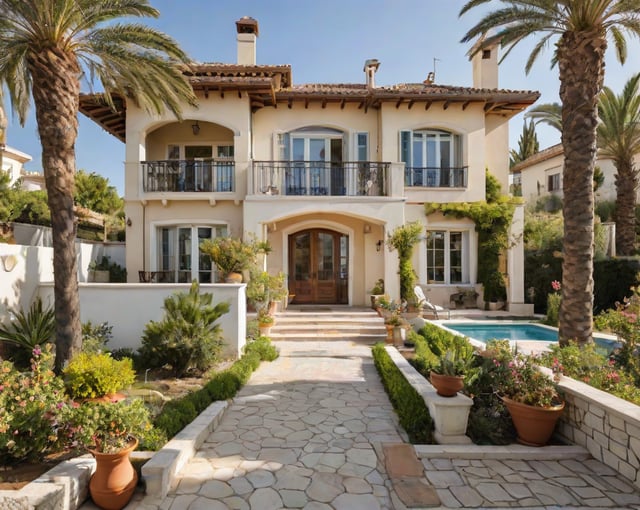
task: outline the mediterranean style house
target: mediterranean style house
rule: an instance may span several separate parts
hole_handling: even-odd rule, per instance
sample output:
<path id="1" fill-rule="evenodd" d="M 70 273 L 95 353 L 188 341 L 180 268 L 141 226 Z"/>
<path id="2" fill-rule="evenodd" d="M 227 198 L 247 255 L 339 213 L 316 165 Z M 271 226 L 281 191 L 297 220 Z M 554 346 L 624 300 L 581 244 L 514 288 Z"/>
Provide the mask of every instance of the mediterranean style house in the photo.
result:
<path id="1" fill-rule="evenodd" d="M 527 203 L 534 202 L 540 198 L 554 195 L 560 198 L 563 196 L 562 175 L 564 163 L 564 154 L 562 144 L 556 144 L 531 156 L 525 160 L 515 165 L 511 169 L 513 185 L 519 189 L 521 195 Z M 604 178 L 603 182 L 596 192 L 596 201 L 615 201 L 616 197 L 615 175 L 616 171 L 613 161 L 608 158 L 598 157 L 596 165 L 601 171 Z M 640 201 L 640 190 L 638 190 L 638 198 Z"/>
<path id="2" fill-rule="evenodd" d="M 5 146 L 1 149 L 2 153 L 2 166 L 1 170 L 9 176 L 9 185 L 13 185 L 18 179 L 22 179 L 21 184 L 22 189 L 29 191 L 45 189 L 43 174 L 35 172 L 29 172 L 24 169 L 24 165 L 32 160 L 31 156 L 16 149 L 9 146 Z"/>
<path id="3" fill-rule="evenodd" d="M 473 222 L 436 215 L 425 216 L 424 203 L 479 201 L 485 199 L 485 168 L 498 178 L 506 192 L 508 184 L 508 120 L 537 100 L 538 92 L 498 90 L 497 48 L 484 48 L 472 58 L 473 87 L 444 86 L 432 82 L 377 86 L 375 76 L 380 63 L 374 59 L 365 61 L 362 84 L 293 84 L 291 66 L 256 64 L 257 20 L 246 17 L 237 21 L 237 64 L 198 63 L 184 71 L 200 100 L 197 108 L 186 107 L 182 123 L 168 115 L 151 117 L 123 97 L 115 97 L 116 112 L 92 95 L 81 96 L 81 111 L 126 144 L 125 197 L 127 224 L 126 263 L 130 281 L 179 282 L 215 282 L 217 277 L 210 261 L 199 252 L 199 242 L 219 235 L 250 236 L 269 241 L 272 249 L 264 265 L 269 272 L 284 271 L 294 303 L 364 305 L 375 282 L 382 277 L 392 298 L 399 296 L 398 255 L 386 248 L 385 237 L 400 225 L 417 220 L 424 224 L 424 236 L 415 252 L 414 268 L 431 302 L 448 305 L 450 294 L 475 287 L 478 264 L 476 235 Z M 520 211 L 506 265 L 510 309 L 518 311 L 524 308 Z"/>

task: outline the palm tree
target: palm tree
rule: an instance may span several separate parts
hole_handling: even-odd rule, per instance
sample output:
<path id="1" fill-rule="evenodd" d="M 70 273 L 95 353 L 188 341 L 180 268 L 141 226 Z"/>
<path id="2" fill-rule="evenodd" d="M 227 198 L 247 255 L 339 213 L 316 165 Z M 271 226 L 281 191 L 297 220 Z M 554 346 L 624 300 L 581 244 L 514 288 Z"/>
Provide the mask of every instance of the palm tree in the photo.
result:
<path id="1" fill-rule="evenodd" d="M 119 17 L 157 17 L 160 13 L 143 0 L 0 0 L 0 88 L 5 84 L 13 108 L 24 126 L 31 96 L 34 102 L 39 135 L 42 146 L 42 162 L 52 221 L 55 312 L 56 320 L 56 369 L 60 370 L 64 364 L 81 346 L 81 331 L 75 246 L 76 224 L 74 214 L 75 141 L 77 137 L 80 85 L 81 77 L 92 85 L 95 80 L 104 88 L 104 101 L 112 106 L 111 93 L 118 93 L 147 111 L 159 113 L 167 108 L 179 117 L 181 104 L 196 104 L 193 92 L 177 64 L 188 63 L 187 56 L 170 37 L 143 25 L 117 22 Z"/>
<path id="2" fill-rule="evenodd" d="M 542 122 L 556 129 L 560 132 L 562 132 L 562 106 L 558 103 L 547 103 L 545 104 L 541 104 L 530 109 L 525 115 L 525 117 L 534 120 L 536 125 Z"/>
<path id="3" fill-rule="evenodd" d="M 523 125 L 523 130 L 518 143 L 518 151 L 512 149 L 510 152 L 510 167 L 512 167 L 516 164 L 525 160 L 539 151 L 539 143 L 535 129 L 535 125 L 532 119 L 527 125 L 526 119 Z"/>
<path id="4" fill-rule="evenodd" d="M 635 218 L 636 193 L 638 186 L 638 170 L 634 165 L 634 157 L 640 153 L 640 95 L 638 94 L 640 85 L 640 74 L 636 74 L 626 83 L 621 95 L 616 95 L 610 88 L 605 87 L 600 97 L 598 108 L 600 123 L 597 128 L 599 155 L 612 159 L 617 172 L 615 177 L 616 191 L 616 250 L 619 255 L 633 255 L 635 248 Z"/>
<path id="5" fill-rule="evenodd" d="M 607 36 L 612 38 L 618 59 L 623 63 L 626 58 L 625 31 L 640 36 L 640 0 L 499 0 L 503 7 L 487 14 L 465 34 L 461 42 L 469 42 L 483 36 L 487 44 L 498 42 L 507 49 L 505 56 L 521 41 L 530 36 L 540 36 L 525 65 L 525 71 L 529 72 L 535 60 L 552 39 L 556 42 L 552 62 L 558 64 L 562 107 L 562 141 L 564 152 L 563 186 L 564 190 L 563 212 L 564 220 L 562 302 L 559 317 L 559 340 L 563 345 L 573 338 L 581 344 L 592 341 L 593 325 L 593 285 L 594 207 L 593 178 L 597 151 L 596 134 L 598 119 L 597 104 L 604 78 L 604 57 L 607 46 Z M 492 0 L 469 0 L 462 8 L 460 15 L 488 3 Z"/>
<path id="6" fill-rule="evenodd" d="M 2 87 L 0 87 L 0 172 L 2 171 L 3 165 L 3 157 L 6 146 L 6 134 L 8 123 L 4 108 L 4 102 L 2 90 Z"/>

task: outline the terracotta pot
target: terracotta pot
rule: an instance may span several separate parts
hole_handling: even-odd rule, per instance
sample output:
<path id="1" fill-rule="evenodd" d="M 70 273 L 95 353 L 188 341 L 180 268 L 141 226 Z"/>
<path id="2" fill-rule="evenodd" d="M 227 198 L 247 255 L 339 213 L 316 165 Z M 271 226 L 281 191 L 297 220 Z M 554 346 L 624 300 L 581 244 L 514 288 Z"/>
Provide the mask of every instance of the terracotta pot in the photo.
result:
<path id="1" fill-rule="evenodd" d="M 110 454 L 89 450 L 96 459 L 96 470 L 90 480 L 89 489 L 93 502 L 104 510 L 120 510 L 125 507 L 133 495 L 138 479 L 137 473 L 130 461 L 129 454 L 138 446 L 138 440 L 133 437 L 127 447 L 116 453 Z"/>
<path id="2" fill-rule="evenodd" d="M 259 325 L 259 331 L 261 336 L 269 336 L 272 328 L 272 324 L 268 324 L 270 325 Z"/>
<path id="3" fill-rule="evenodd" d="M 546 445 L 552 435 L 558 420 L 561 416 L 565 405 L 564 401 L 558 405 L 551 407 L 543 407 L 533 406 L 514 401 L 506 397 L 501 397 L 510 413 L 512 420 L 518 436 L 517 441 L 522 444 L 530 446 L 542 446 Z"/>
<path id="4" fill-rule="evenodd" d="M 393 325 L 385 324 L 385 326 L 387 334 L 385 341 L 385 343 L 389 344 L 393 344 L 393 333 L 394 327 Z"/>
<path id="5" fill-rule="evenodd" d="M 430 382 L 436 390 L 438 395 L 445 397 L 454 397 L 464 386 L 464 376 L 454 376 L 438 374 L 432 371 L 430 374 Z"/>
<path id="6" fill-rule="evenodd" d="M 241 273 L 231 272 L 226 275 L 225 279 L 225 283 L 242 283 L 243 279 L 243 277 Z"/>

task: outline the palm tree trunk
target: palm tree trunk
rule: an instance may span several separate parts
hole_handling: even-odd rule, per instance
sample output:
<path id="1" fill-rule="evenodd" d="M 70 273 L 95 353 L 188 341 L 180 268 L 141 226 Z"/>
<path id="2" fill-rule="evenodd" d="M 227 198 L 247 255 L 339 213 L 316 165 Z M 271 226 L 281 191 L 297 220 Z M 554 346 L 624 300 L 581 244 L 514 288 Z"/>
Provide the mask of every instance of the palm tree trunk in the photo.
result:
<path id="1" fill-rule="evenodd" d="M 593 323 L 594 202 L 593 181 L 596 154 L 597 102 L 603 83 L 606 40 L 602 32 L 575 32 L 567 31 L 562 35 L 557 52 L 560 75 L 560 97 L 562 101 L 562 140 L 565 158 L 563 176 L 563 209 L 564 219 L 562 300 L 559 317 L 559 339 L 562 345 L 573 339 L 582 344 L 592 341 Z"/>
<path id="2" fill-rule="evenodd" d="M 4 152 L 6 148 L 6 133 L 8 125 L 8 121 L 5 113 L 2 94 L 2 92 L 0 89 L 0 171 L 2 171 L 3 165 L 3 160 Z"/>
<path id="3" fill-rule="evenodd" d="M 635 227 L 636 219 L 635 215 L 636 197 L 636 191 L 638 187 L 638 177 L 630 161 L 621 160 L 615 162 L 617 172 L 615 180 L 617 196 L 616 201 L 616 212 L 615 216 L 616 226 L 616 252 L 618 255 L 627 256 L 633 255 L 635 250 Z"/>
<path id="4" fill-rule="evenodd" d="M 76 58 L 50 47 L 29 58 L 29 65 L 33 81 L 32 89 L 42 150 L 42 161 L 52 222 L 55 312 L 56 322 L 56 371 L 60 371 L 64 365 L 82 345 L 75 242 L 76 234 L 76 222 L 74 213 L 75 143 L 77 137 L 80 70 Z"/>

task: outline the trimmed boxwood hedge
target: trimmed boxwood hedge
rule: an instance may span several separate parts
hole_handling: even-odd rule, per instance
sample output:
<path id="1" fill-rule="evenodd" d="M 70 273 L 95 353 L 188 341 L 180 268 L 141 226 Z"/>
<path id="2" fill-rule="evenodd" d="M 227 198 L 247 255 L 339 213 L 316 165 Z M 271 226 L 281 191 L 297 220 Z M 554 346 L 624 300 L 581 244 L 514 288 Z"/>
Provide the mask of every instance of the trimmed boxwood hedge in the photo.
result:
<path id="1" fill-rule="evenodd" d="M 384 344 L 376 344 L 373 348 L 373 354 L 374 362 L 390 400 L 399 417 L 400 423 L 407 433 L 412 444 L 434 444 L 433 433 L 433 421 L 422 398 L 406 379 L 386 351 Z"/>
<path id="2" fill-rule="evenodd" d="M 245 347 L 245 354 L 226 370 L 214 374 L 204 387 L 167 403 L 154 421 L 154 426 L 166 433 L 167 438 L 171 438 L 191 422 L 214 401 L 230 399 L 246 384 L 252 374 L 258 367 L 261 361 L 272 361 L 278 357 L 277 351 L 270 341 L 268 337 L 260 337 L 249 342 Z"/>

